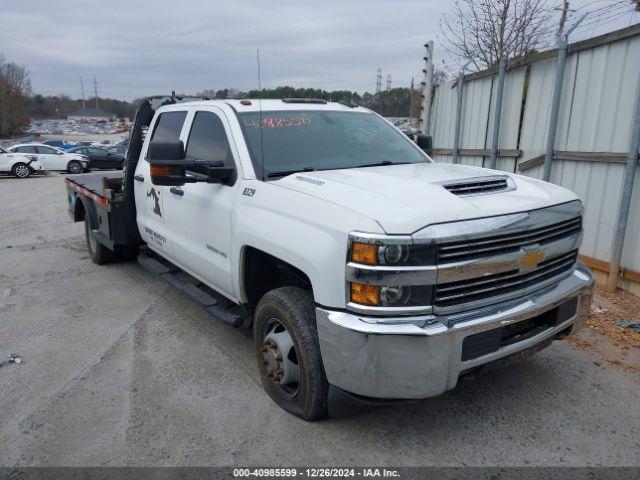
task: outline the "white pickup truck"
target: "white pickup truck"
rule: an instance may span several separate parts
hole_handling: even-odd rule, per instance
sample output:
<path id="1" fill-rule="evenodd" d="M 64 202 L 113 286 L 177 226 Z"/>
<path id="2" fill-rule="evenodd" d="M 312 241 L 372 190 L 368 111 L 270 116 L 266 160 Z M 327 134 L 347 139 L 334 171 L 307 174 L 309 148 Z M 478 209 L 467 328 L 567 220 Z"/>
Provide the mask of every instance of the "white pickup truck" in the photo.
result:
<path id="1" fill-rule="evenodd" d="M 526 177 L 467 166 L 434 163 L 418 146 L 429 144 L 427 136 L 418 137 L 417 145 L 377 114 L 359 107 L 308 99 L 191 101 L 172 97 L 151 97 L 139 107 L 123 172 L 69 176 L 66 180 L 70 215 L 76 221 L 84 221 L 89 253 L 96 263 L 134 258 L 202 304 L 209 313 L 233 326 L 253 328 L 258 366 L 265 390 L 280 407 L 307 420 L 319 419 L 347 402 L 366 404 L 433 397 L 455 387 L 459 378 L 515 361 L 579 329 L 588 314 L 594 281 L 589 271 L 576 260 L 582 237 L 582 205 L 574 193 L 554 185 Z"/>

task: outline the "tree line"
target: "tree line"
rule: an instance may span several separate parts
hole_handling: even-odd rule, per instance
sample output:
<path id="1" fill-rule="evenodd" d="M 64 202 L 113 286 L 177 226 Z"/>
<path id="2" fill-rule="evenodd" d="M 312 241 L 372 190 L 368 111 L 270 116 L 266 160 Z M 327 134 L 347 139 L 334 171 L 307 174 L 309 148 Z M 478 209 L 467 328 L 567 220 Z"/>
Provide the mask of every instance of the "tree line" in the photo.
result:
<path id="1" fill-rule="evenodd" d="M 25 67 L 7 61 L 4 55 L 0 54 L 0 138 L 7 137 L 21 132 L 24 127 L 29 124 L 29 115 L 26 105 L 26 99 L 31 93 L 31 85 L 28 72 Z"/>
<path id="2" fill-rule="evenodd" d="M 83 100 L 73 99 L 67 95 L 50 95 L 32 94 L 29 73 L 25 68 L 6 61 L 4 56 L 0 54 L 0 139 L 22 134 L 32 119 L 56 119 L 65 118 L 83 106 Z M 412 115 L 418 118 L 420 106 L 420 91 L 413 90 L 413 99 L 410 88 L 398 87 L 376 93 L 365 92 L 361 94 L 355 91 L 345 90 L 335 90 L 331 91 L 314 88 L 297 88 L 289 86 L 281 86 L 273 89 L 251 90 L 246 92 L 231 88 L 216 90 L 205 90 L 195 95 L 213 99 L 252 98 L 274 99 L 287 98 L 312 98 L 363 106 L 371 109 L 385 116 L 409 117 L 409 110 L 413 107 Z M 98 98 L 98 107 L 120 118 L 133 118 L 142 99 L 128 101 L 106 98 Z M 85 101 L 86 107 L 91 108 L 95 106 L 95 98 L 90 98 Z"/>
<path id="3" fill-rule="evenodd" d="M 361 94 L 355 91 L 345 90 L 336 90 L 330 91 L 314 88 L 299 88 L 288 86 L 282 86 L 271 89 L 253 90 L 245 92 L 236 89 L 206 90 L 197 95 L 217 99 L 240 98 L 255 98 L 270 99 L 293 98 L 311 98 L 359 105 L 373 110 L 385 116 L 408 117 L 412 106 L 412 100 L 411 89 L 406 87 L 398 87 L 376 93 L 365 92 Z M 420 91 L 414 89 L 413 96 L 413 109 L 412 116 L 416 117 L 419 113 L 420 101 Z"/>
<path id="4" fill-rule="evenodd" d="M 40 119 L 47 118 L 64 118 L 76 111 L 83 108 L 83 101 L 80 99 L 73 99 L 66 95 L 45 96 L 38 94 L 25 98 L 26 112 L 32 118 Z M 121 100 L 98 97 L 98 104 L 99 108 L 113 114 L 119 118 L 132 118 L 141 100 L 135 100 L 131 102 Z M 85 101 L 86 108 L 95 108 L 96 104 L 95 97 L 91 97 Z"/>

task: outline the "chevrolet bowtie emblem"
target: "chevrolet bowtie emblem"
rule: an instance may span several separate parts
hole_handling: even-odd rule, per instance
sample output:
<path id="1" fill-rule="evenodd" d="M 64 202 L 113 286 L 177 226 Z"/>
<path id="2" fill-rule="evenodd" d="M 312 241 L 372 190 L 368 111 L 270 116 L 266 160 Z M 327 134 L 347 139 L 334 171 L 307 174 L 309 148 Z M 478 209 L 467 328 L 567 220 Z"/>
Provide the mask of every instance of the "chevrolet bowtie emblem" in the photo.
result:
<path id="1" fill-rule="evenodd" d="M 545 257 L 544 253 L 536 248 L 523 248 L 520 256 L 518 259 L 518 263 L 520 271 L 528 271 L 536 268 L 538 265 Z"/>

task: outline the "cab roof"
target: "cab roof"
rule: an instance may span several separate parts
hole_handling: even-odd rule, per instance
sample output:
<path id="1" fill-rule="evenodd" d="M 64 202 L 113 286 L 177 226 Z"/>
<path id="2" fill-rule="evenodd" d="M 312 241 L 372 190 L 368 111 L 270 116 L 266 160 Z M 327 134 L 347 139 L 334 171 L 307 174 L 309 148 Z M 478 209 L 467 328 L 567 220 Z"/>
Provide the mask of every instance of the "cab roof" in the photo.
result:
<path id="1" fill-rule="evenodd" d="M 223 100 L 197 100 L 178 103 L 181 106 L 229 105 L 239 113 L 247 112 L 268 111 L 284 111 L 288 110 L 293 111 L 301 110 L 336 111 L 368 111 L 368 109 L 356 106 L 349 106 L 338 102 L 318 101 L 307 99 L 227 99 Z"/>

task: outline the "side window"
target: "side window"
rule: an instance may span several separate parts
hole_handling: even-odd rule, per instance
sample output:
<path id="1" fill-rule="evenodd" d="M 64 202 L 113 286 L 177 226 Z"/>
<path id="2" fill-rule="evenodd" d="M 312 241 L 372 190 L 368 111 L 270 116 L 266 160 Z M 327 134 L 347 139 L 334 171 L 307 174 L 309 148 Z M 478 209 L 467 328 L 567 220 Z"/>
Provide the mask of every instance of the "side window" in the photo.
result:
<path id="1" fill-rule="evenodd" d="M 32 146 L 23 146 L 15 149 L 16 152 L 21 153 L 37 153 L 36 148 Z"/>
<path id="2" fill-rule="evenodd" d="M 227 166 L 233 163 L 229 144 L 223 124 L 219 117 L 215 113 L 202 111 L 196 113 L 189 136 L 186 151 L 186 157 L 190 159 L 195 159 L 207 161 L 223 161 Z"/>
<path id="3" fill-rule="evenodd" d="M 169 112 L 161 113 L 155 125 L 151 140 L 178 140 L 187 114 L 186 110 L 178 112 Z"/>
<path id="4" fill-rule="evenodd" d="M 42 146 L 38 146 L 37 149 L 39 154 L 55 154 L 58 152 L 51 148 Z"/>
<path id="5" fill-rule="evenodd" d="M 106 154 L 107 153 L 103 150 L 99 148 L 94 148 L 87 148 L 86 150 L 88 153 L 88 155 L 97 156 L 105 156 Z"/>

